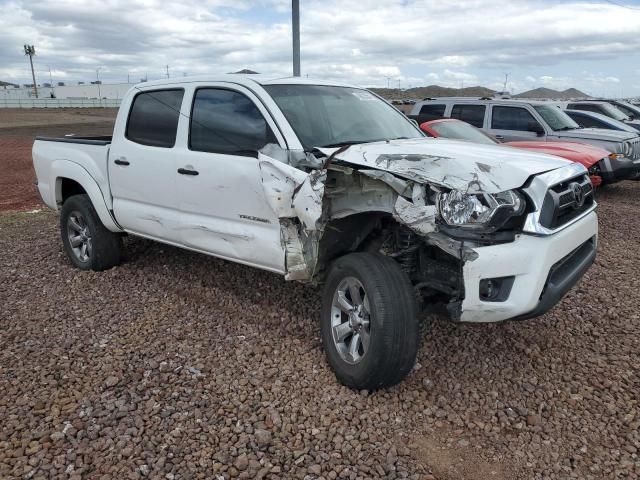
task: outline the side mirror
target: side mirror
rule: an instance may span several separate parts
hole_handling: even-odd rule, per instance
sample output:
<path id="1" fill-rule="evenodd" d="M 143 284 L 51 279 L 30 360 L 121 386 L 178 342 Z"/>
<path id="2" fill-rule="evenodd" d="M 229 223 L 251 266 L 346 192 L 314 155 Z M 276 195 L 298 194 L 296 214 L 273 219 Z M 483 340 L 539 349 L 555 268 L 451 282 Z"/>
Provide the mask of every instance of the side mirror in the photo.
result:
<path id="1" fill-rule="evenodd" d="M 535 133 L 539 136 L 541 136 L 545 134 L 545 130 L 544 129 L 541 125 L 536 122 L 532 122 L 528 124 L 528 126 L 527 130 Z"/>

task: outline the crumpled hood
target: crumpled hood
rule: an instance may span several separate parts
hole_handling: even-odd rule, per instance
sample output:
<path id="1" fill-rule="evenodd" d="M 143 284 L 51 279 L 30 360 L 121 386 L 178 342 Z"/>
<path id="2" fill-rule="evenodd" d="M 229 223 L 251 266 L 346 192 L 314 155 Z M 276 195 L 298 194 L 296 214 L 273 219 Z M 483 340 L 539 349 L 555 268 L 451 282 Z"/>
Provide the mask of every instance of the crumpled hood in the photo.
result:
<path id="1" fill-rule="evenodd" d="M 334 157 L 334 162 L 343 162 L 358 166 L 390 172 L 400 177 L 424 183 L 432 183 L 448 188 L 475 193 L 480 192 L 495 193 L 521 187 L 530 176 L 570 165 L 568 161 L 549 155 L 498 146 L 473 144 L 466 142 L 436 138 L 420 138 L 416 139 L 385 141 L 354 145 Z M 319 148 L 326 155 L 330 155 L 338 149 L 332 148 Z"/>
<path id="2" fill-rule="evenodd" d="M 580 128 L 578 129 L 554 132 L 554 135 L 560 138 L 565 138 L 569 139 L 574 138 L 589 139 L 605 141 L 620 142 L 636 137 L 638 135 L 631 132 L 596 128 Z"/>

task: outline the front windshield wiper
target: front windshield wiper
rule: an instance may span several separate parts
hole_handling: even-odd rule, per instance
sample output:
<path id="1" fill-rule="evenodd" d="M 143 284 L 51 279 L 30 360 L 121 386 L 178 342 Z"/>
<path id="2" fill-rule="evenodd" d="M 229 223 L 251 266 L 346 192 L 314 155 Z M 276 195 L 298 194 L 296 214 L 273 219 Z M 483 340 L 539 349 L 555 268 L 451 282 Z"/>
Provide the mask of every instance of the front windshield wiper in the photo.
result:
<path id="1" fill-rule="evenodd" d="M 578 129 L 581 127 L 563 126 L 565 127 L 558 128 L 560 129 L 556 129 L 553 131 L 564 131 Z"/>

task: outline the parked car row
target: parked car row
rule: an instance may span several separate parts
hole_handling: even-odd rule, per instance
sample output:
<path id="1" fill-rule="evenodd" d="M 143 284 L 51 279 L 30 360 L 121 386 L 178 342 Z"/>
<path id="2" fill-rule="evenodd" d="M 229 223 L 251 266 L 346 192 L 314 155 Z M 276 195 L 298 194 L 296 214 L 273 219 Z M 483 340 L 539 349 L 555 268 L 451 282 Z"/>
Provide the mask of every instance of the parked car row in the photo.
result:
<path id="1" fill-rule="evenodd" d="M 592 184 L 596 187 L 602 184 L 602 178 L 599 171 L 596 167 L 599 162 L 607 158 L 611 154 L 600 147 L 575 142 L 549 141 L 517 141 L 500 143 L 481 130 L 463 121 L 451 118 L 444 118 L 421 123 L 420 127 L 428 136 L 453 139 L 488 145 L 500 145 L 535 151 L 546 154 L 558 156 L 567 160 L 581 164 L 588 170 Z"/>
<path id="2" fill-rule="evenodd" d="M 484 131 L 500 142 L 511 142 L 516 141 L 573 142 L 591 145 L 605 150 L 609 153 L 591 167 L 590 174 L 601 177 L 601 183 L 606 184 L 629 179 L 638 179 L 640 175 L 640 133 L 633 127 L 636 121 L 626 116 L 625 123 L 617 128 L 585 128 L 578 124 L 570 115 L 578 115 L 588 110 L 576 109 L 583 102 L 576 102 L 565 105 L 556 104 L 552 102 L 485 98 L 448 98 L 427 99 L 415 104 L 409 117 L 421 124 L 428 121 L 443 118 L 452 118 L 464 121 Z M 599 105 L 605 102 L 584 102 Z M 570 110 L 565 110 L 566 106 L 571 106 Z M 612 106 L 605 111 L 616 108 Z"/>

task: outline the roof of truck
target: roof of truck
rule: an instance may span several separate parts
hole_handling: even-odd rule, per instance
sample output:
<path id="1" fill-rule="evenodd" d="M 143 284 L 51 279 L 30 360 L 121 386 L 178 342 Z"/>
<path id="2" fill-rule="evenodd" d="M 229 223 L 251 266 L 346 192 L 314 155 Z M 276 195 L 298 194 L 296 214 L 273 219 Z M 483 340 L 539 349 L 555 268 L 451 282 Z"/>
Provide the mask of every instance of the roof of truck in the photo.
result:
<path id="1" fill-rule="evenodd" d="M 273 75 L 257 74 L 224 74 L 220 75 L 207 75 L 180 77 L 150 81 L 137 84 L 136 87 L 140 89 L 151 87 L 164 86 L 173 86 L 191 83 L 215 83 L 220 82 L 233 83 L 248 86 L 257 84 L 262 85 L 287 84 L 315 85 L 334 86 L 357 88 L 363 88 L 356 86 L 322 79 L 302 77 L 285 77 Z"/>

